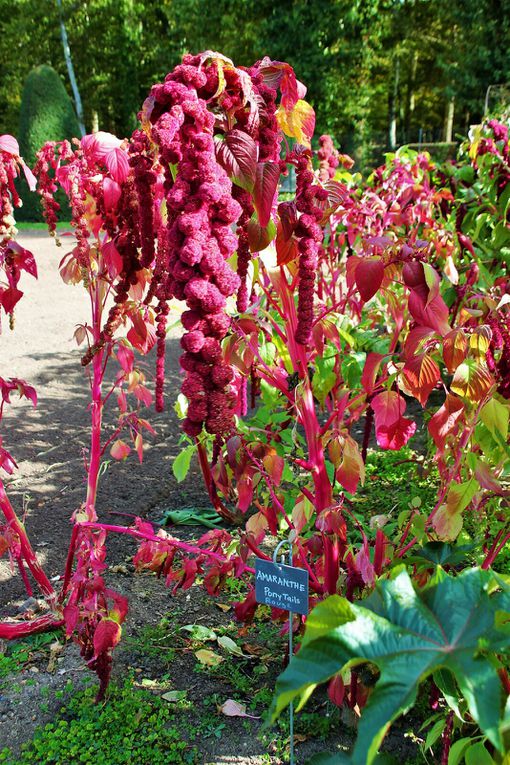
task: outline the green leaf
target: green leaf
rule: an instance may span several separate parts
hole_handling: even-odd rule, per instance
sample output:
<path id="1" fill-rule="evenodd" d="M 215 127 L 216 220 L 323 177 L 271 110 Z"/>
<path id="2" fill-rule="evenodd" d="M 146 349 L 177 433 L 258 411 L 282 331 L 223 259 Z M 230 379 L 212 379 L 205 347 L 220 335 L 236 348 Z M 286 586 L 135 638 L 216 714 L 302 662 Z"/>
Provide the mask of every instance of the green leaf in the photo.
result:
<path id="1" fill-rule="evenodd" d="M 440 670 L 434 673 L 433 678 L 436 685 L 443 695 L 448 705 L 456 714 L 459 719 L 463 721 L 463 717 L 460 711 L 458 700 L 459 695 L 456 684 L 451 672 L 444 670 Z"/>
<path id="2" fill-rule="evenodd" d="M 428 561 L 440 566 L 451 565 L 456 565 L 465 560 L 468 552 L 473 549 L 473 545 L 451 545 L 447 543 L 436 541 L 425 543 L 414 555 L 406 557 L 407 561 L 411 562 Z"/>
<path id="3" fill-rule="evenodd" d="M 445 727 L 446 723 L 446 719 L 440 719 L 434 724 L 432 728 L 428 733 L 424 744 L 424 748 L 427 749 L 432 748 L 441 735 Z"/>
<path id="4" fill-rule="evenodd" d="M 180 483 L 185 479 L 189 471 L 192 456 L 196 450 L 195 445 L 190 445 L 185 447 L 174 460 L 172 464 L 172 470 L 176 480 Z"/>
<path id="5" fill-rule="evenodd" d="M 302 647 L 278 679 L 272 709 L 273 720 L 297 696 L 301 708 L 317 684 L 326 681 L 338 672 L 368 661 L 376 665 L 381 673 L 360 720 L 357 739 L 352 755 L 352 765 L 371 765 L 391 722 L 414 703 L 419 685 L 429 675 L 441 669 L 447 670 L 454 676 L 472 717 L 496 748 L 503 752 L 499 712 L 501 693 L 501 684 L 490 654 L 503 653 L 510 645 L 510 636 L 497 629 L 494 615 L 499 611 L 510 612 L 510 597 L 507 591 L 490 594 L 493 578 L 491 573 L 480 569 L 467 569 L 455 578 L 438 569 L 427 588 L 417 592 L 405 568 L 398 567 L 390 580 L 379 580 L 373 593 L 361 604 L 353 604 L 335 595 L 321 603 L 318 617 L 315 608 L 310 615 L 311 636 L 306 632 Z"/>
<path id="6" fill-rule="evenodd" d="M 506 441 L 508 432 L 510 408 L 504 405 L 494 398 L 491 398 L 483 407 L 480 411 L 480 418 L 495 438 L 499 433 Z"/>
<path id="7" fill-rule="evenodd" d="M 334 754 L 330 753 L 321 753 L 314 756 L 308 761 L 310 765 L 352 765 L 352 761 L 348 755 L 342 752 L 339 752 Z"/>
<path id="8" fill-rule="evenodd" d="M 472 737 L 465 737 L 455 742 L 451 747 L 448 758 L 448 765 L 457 765 L 461 762 L 467 748 L 471 745 L 472 741 Z"/>
<path id="9" fill-rule="evenodd" d="M 469 747 L 465 752 L 465 761 L 466 765 L 494 765 L 494 761 L 490 754 L 482 743 L 478 742 Z"/>
<path id="10" fill-rule="evenodd" d="M 325 358 L 317 357 L 316 362 L 316 368 L 312 380 L 312 389 L 314 394 L 321 404 L 323 405 L 326 397 L 337 382 L 337 375 L 334 371 L 335 361 L 336 356 L 333 355 Z"/>

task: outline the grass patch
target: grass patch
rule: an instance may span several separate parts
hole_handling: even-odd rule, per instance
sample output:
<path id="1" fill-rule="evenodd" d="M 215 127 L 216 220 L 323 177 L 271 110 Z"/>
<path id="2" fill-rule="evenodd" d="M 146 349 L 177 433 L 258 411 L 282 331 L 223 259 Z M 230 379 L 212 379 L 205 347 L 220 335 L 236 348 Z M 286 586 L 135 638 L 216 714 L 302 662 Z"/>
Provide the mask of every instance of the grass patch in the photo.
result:
<path id="1" fill-rule="evenodd" d="M 16 672 L 20 672 L 30 663 L 47 647 L 58 639 L 60 633 L 52 632 L 37 634 L 15 642 L 7 643 L 5 652 L 0 654 L 0 688 L 8 676 Z"/>
<path id="2" fill-rule="evenodd" d="M 37 231 L 47 231 L 48 229 L 46 222 L 17 221 L 16 221 L 16 227 L 20 232 Z M 71 222 L 62 221 L 57 223 L 57 232 L 61 232 L 67 230 L 71 230 Z"/>
<path id="3" fill-rule="evenodd" d="M 110 765 L 163 765 L 170 763 L 181 765 L 197 762 L 197 752 L 180 733 L 187 728 L 181 712 L 162 699 L 145 690 L 134 688 L 130 677 L 121 685 L 111 684 L 106 702 L 98 705 L 94 704 L 95 689 L 90 687 L 72 696 L 66 706 L 62 707 L 54 721 L 38 728 L 31 743 L 23 746 L 21 755 L 16 759 L 7 748 L 0 752 L 0 763 L 7 765 L 51 765 L 99 763 Z"/>

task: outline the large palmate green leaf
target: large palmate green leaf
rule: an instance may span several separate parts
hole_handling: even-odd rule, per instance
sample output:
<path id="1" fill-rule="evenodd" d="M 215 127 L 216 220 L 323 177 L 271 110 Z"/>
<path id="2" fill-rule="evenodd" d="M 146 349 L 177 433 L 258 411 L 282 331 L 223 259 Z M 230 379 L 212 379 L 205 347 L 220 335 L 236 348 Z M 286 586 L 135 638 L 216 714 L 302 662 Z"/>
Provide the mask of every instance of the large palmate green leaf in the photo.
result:
<path id="1" fill-rule="evenodd" d="M 359 723 L 358 736 L 352 755 L 352 765 L 371 765 L 391 722 L 414 703 L 419 684 L 427 676 L 440 669 L 448 670 L 454 676 L 474 720 L 498 750 L 503 751 L 500 718 L 502 688 L 497 672 L 496 654 L 508 654 L 510 647 L 510 590 L 504 580 L 498 579 L 498 591 L 492 573 L 479 569 L 467 569 L 457 577 L 449 576 L 441 568 L 424 590 L 416 591 L 405 568 L 399 567 L 390 579 L 378 581 L 372 595 L 361 604 L 352 604 L 334 594 L 311 611 L 302 647 L 278 679 L 272 711 L 274 718 L 297 696 L 302 706 L 316 686 L 345 668 L 368 661 L 378 666 L 381 674 Z"/>

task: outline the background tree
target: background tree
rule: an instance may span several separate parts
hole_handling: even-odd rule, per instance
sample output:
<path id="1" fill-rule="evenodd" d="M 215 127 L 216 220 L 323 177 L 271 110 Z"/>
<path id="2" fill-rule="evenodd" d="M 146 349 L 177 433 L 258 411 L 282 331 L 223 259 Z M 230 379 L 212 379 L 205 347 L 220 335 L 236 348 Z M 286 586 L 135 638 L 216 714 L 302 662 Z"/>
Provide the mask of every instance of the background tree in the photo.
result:
<path id="1" fill-rule="evenodd" d="M 392 143 L 439 140 L 465 132 L 467 126 L 481 118 L 487 86 L 510 81 L 510 68 L 507 50 L 510 37 L 510 0 L 374 0 L 282 0 L 278 3 L 267 0 L 68 0 L 60 0 L 77 81 L 82 96 L 86 130 L 103 129 L 124 136 L 131 132 L 136 114 L 152 82 L 164 77 L 186 51 L 214 49 L 223 51 L 241 65 L 250 63 L 266 55 L 292 63 L 299 78 L 308 84 L 308 99 L 316 109 L 318 132 L 330 132 L 343 147 L 368 166 Z M 55 0 L 0 0 L 0 128 L 3 133 L 17 131 L 22 87 L 29 70 L 42 63 L 52 66 L 61 76 L 71 94 L 60 37 L 58 8 Z"/>

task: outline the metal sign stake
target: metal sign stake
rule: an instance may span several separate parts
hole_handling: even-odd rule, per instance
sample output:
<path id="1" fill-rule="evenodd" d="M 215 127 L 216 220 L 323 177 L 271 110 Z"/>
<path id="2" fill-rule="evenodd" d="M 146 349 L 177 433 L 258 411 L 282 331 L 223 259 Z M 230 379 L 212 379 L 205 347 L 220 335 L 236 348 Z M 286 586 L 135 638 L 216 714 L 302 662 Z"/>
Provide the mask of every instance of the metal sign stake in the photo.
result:
<path id="1" fill-rule="evenodd" d="M 289 742 L 289 761 L 290 765 L 294 765 L 294 705 L 292 700 L 289 706 L 289 731 L 290 735 Z M 293 559 L 293 554 L 292 545 L 295 537 L 295 533 L 292 529 L 287 540 L 282 540 L 275 549 L 273 556 L 273 562 L 276 566 L 278 553 L 284 545 L 289 545 L 288 558 L 288 564 L 292 567 Z M 293 655 L 293 612 L 289 610 L 289 663 Z M 281 563 L 285 563 L 285 555 L 283 552 L 281 558 Z"/>

